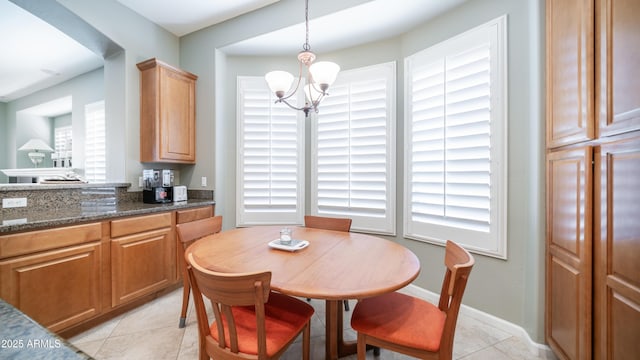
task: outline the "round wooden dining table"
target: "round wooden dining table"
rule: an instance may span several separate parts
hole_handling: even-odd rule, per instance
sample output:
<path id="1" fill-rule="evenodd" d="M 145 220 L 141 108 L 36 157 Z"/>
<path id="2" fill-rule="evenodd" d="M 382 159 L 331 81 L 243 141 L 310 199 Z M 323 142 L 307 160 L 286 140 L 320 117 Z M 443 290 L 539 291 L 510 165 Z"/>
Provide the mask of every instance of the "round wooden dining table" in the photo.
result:
<path id="1" fill-rule="evenodd" d="M 343 337 L 343 314 L 342 301 L 346 299 L 360 299 L 395 291 L 411 283 L 419 275 L 420 263 L 415 254 L 399 244 L 374 236 L 359 233 L 334 231 L 302 227 L 291 227 L 293 239 L 305 240 L 310 243 L 306 248 L 296 251 L 289 251 L 271 248 L 267 243 L 278 238 L 282 226 L 256 226 L 225 231 L 199 239 L 186 250 L 185 256 L 192 253 L 197 263 L 213 271 L 226 272 L 245 272 L 272 271 L 271 289 L 293 296 L 326 300 L 326 359 L 333 359 L 355 353 L 357 348 L 354 342 L 346 343 Z"/>

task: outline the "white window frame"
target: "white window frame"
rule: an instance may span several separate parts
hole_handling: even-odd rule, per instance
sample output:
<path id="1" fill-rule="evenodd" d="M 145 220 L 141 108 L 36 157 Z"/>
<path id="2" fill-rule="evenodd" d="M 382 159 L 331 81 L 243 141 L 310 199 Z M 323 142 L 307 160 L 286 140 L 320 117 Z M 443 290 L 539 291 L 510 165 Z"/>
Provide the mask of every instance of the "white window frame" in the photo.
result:
<path id="1" fill-rule="evenodd" d="M 333 217 L 350 217 L 353 221 L 351 230 L 389 235 L 396 235 L 396 151 L 396 62 L 389 62 L 356 69 L 340 72 L 336 81 L 329 90 L 330 96 L 320 105 L 320 112 L 312 117 L 312 125 L 311 136 L 312 140 L 311 151 L 310 214 Z M 383 214 L 376 214 L 379 210 L 363 208 L 363 201 L 351 196 L 347 199 L 348 205 L 344 207 L 337 206 L 333 209 L 326 205 L 323 210 L 319 205 L 319 161 L 318 148 L 319 134 L 318 123 L 328 111 L 327 105 L 331 98 L 331 90 L 341 86 L 359 86 L 373 80 L 378 81 L 384 81 L 385 97 L 385 158 L 384 203 Z M 354 153 L 352 157 L 349 153 L 348 168 L 354 168 L 353 173 L 349 173 L 348 187 L 350 192 L 357 193 L 359 189 L 350 187 L 358 182 L 358 178 L 362 179 L 362 164 L 358 164 L 358 158 L 363 159 L 363 154 Z M 347 112 L 338 115 L 347 118 L 347 131 L 357 130 L 357 122 L 362 120 L 352 118 L 362 114 L 356 107 L 358 99 L 354 98 L 349 100 Z M 355 137 L 349 136 L 347 148 L 358 151 L 358 145 L 351 142 L 358 139 L 357 133 Z M 351 205 L 359 203 L 360 208 Z"/>
<path id="2" fill-rule="evenodd" d="M 404 175 L 405 179 L 404 196 L 404 237 L 436 244 L 445 244 L 446 240 L 452 240 L 461 244 L 471 251 L 489 256 L 506 259 L 507 249 L 507 118 L 507 21 L 504 15 L 450 39 L 405 58 L 405 156 Z M 430 64 L 446 56 L 459 53 L 487 39 L 490 43 L 490 139 L 490 211 L 488 233 L 447 226 L 442 226 L 413 220 L 412 215 L 412 134 L 413 130 L 412 107 L 412 69 L 416 66 Z"/>
<path id="3" fill-rule="evenodd" d="M 236 180 L 236 227 L 275 224 L 303 224 L 305 204 L 305 174 L 304 170 L 305 148 L 305 120 L 303 111 L 293 111 L 281 103 L 275 103 L 275 95 L 270 91 L 266 82 L 263 77 L 239 76 L 237 80 L 237 133 Z M 245 126 L 244 111 L 245 91 L 264 91 L 264 97 L 268 98 L 269 114 L 265 115 L 272 119 L 271 114 L 281 111 L 288 111 L 296 117 L 296 137 L 297 149 L 296 172 L 297 182 L 295 211 L 282 210 L 275 206 L 269 209 L 265 208 L 261 211 L 247 211 L 245 205 L 245 175 L 244 171 L 245 151 Z M 270 140 L 273 133 L 265 134 Z"/>

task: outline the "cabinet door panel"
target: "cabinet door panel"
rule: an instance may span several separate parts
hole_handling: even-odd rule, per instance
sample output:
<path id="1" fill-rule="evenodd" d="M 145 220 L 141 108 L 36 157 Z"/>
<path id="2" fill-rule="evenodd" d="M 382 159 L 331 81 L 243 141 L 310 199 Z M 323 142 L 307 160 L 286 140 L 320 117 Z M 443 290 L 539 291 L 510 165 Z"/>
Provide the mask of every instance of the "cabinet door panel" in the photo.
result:
<path id="1" fill-rule="evenodd" d="M 547 0 L 547 147 L 555 147 L 595 138 L 595 129 L 593 108 L 594 104 L 593 96 L 594 90 L 593 71 L 594 67 L 593 48 L 593 0 Z"/>
<path id="2" fill-rule="evenodd" d="M 175 247 L 170 229 L 162 229 L 114 239 L 111 243 L 112 259 L 112 305 L 116 306 L 161 289 L 169 285 L 175 280 Z"/>
<path id="3" fill-rule="evenodd" d="M 640 328 L 640 223 L 638 215 L 640 211 L 640 136 L 602 145 L 597 160 L 595 176 L 599 179 L 596 210 L 600 211 L 596 224 L 595 253 L 595 307 L 596 325 L 595 330 L 596 352 L 600 359 L 627 359 L 633 354 L 640 354 L 640 342 L 638 336 Z"/>
<path id="4" fill-rule="evenodd" d="M 190 80 L 183 76 L 161 68 L 161 102 L 162 102 L 160 119 L 161 133 L 160 143 L 161 158 L 165 159 L 194 161 L 195 147 L 195 125 L 194 116 L 195 100 L 194 85 Z"/>
<path id="5" fill-rule="evenodd" d="M 628 131 L 640 129 L 640 72 L 640 16 L 640 2 L 636 0 L 600 0 L 597 9 L 597 22 L 598 26 L 597 37 L 599 54 L 597 71 L 598 87 L 599 123 L 601 135 L 611 135 Z"/>
<path id="6" fill-rule="evenodd" d="M 101 245 L 93 243 L 60 250 L 49 251 L 29 256 L 25 256 L 0 262 L 1 286 L 1 296 L 6 300 L 44 326 L 55 332 L 97 315 L 101 312 Z"/>
<path id="7" fill-rule="evenodd" d="M 568 359 L 591 359 L 591 303 L 592 280 L 592 227 L 590 210 L 592 206 L 592 147 L 583 147 L 576 149 L 551 152 L 547 156 L 547 257 L 546 332 L 547 341 L 558 357 Z"/>

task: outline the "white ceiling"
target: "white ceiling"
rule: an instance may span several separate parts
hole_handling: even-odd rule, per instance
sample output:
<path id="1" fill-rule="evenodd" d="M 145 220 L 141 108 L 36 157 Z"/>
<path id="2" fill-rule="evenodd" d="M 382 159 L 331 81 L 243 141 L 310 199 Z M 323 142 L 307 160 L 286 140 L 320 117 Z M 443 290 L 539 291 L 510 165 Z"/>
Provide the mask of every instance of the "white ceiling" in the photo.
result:
<path id="1" fill-rule="evenodd" d="M 84 47 L 57 29 L 18 6 L 6 0 L 0 0 L 0 34 L 4 34 L 0 43 L 2 54 L 0 58 L 0 102 L 6 102 L 24 96 L 33 92 L 67 80 L 79 75 L 103 66 L 102 58 Z"/>
<path id="2" fill-rule="evenodd" d="M 467 0 L 372 0 L 350 8 L 318 18 L 310 19 L 309 24 L 309 42 L 313 51 L 318 52 L 328 52 L 397 36 L 460 4 Z M 302 23 L 265 34 L 227 46 L 222 49 L 226 54 L 241 55 L 273 55 L 294 54 L 302 50 L 302 45 L 305 40 L 305 24 Z M 312 13 L 313 1 L 308 12 Z M 301 5 L 301 12 L 304 13 L 304 9 Z"/>
<path id="3" fill-rule="evenodd" d="M 182 36 L 198 30 L 221 22 L 279 1 L 279 0 L 184 0 L 178 1 L 174 0 L 116 0 L 139 14 L 169 31 L 177 36 Z"/>
<path id="4" fill-rule="evenodd" d="M 0 40 L 2 51 L 0 58 L 0 102 L 6 102 L 61 82 L 102 66 L 102 58 L 79 44 L 63 33 L 33 15 L 7 0 L 0 0 L 0 34 L 13 34 Z M 326 52 L 396 36 L 460 4 L 466 0 L 372 0 L 362 4 L 328 15 L 310 20 L 310 44 L 315 52 Z M 280 0 L 117 0 L 137 13 L 178 36 L 184 35 L 274 3 Z M 304 22 L 296 25 L 226 46 L 222 50 L 229 54 L 240 55 L 275 55 L 296 53 L 301 50 L 305 35 Z M 304 4 L 301 0 L 300 11 L 304 13 Z M 309 11 L 313 16 L 313 1 Z"/>

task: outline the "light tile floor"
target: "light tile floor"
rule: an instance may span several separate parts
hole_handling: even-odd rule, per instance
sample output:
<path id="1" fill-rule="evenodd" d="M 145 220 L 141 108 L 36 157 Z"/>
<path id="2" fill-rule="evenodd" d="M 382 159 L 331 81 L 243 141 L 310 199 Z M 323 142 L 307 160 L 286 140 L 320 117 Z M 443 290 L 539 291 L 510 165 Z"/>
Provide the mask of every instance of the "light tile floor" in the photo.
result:
<path id="1" fill-rule="evenodd" d="M 192 302 L 189 307 L 186 329 L 178 329 L 178 322 L 182 298 L 182 289 L 178 289 L 156 300 L 117 317 L 70 339 L 73 344 L 98 360 L 121 359 L 133 360 L 142 359 L 166 359 L 177 360 L 198 359 L 197 330 L 195 312 Z M 461 314 L 459 318 L 454 347 L 454 359 L 475 360 L 519 360 L 523 359 L 532 360 L 554 358 L 542 356 L 532 353 L 524 340 Z M 311 304 L 317 309 L 312 322 L 311 337 L 312 347 L 311 359 L 324 359 L 324 301 L 312 300 Z M 297 360 L 301 358 L 301 343 L 299 338 L 287 351 L 281 359 L 285 360 Z M 376 358 L 371 351 L 367 353 L 367 359 L 398 360 L 412 358 L 381 349 L 381 355 Z M 350 327 L 349 312 L 345 312 L 345 338 L 355 340 L 356 334 Z M 353 355 L 343 359 L 355 360 L 357 356 Z M 351 302 L 352 309 L 356 302 Z"/>

